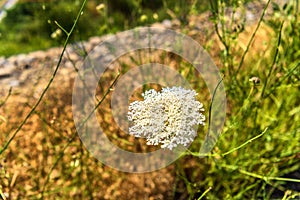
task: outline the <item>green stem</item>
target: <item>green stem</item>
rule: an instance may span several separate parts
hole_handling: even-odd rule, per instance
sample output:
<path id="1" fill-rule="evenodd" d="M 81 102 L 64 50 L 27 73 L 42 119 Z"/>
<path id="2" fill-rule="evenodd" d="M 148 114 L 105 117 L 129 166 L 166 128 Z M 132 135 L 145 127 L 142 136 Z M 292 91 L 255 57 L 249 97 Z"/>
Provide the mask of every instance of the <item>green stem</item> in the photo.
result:
<path id="1" fill-rule="evenodd" d="M 241 58 L 241 60 L 237 69 L 235 73 L 237 75 L 239 72 L 244 62 L 245 57 L 249 50 L 250 46 L 251 45 L 258 30 L 262 21 L 263 21 L 263 19 L 269 4 L 271 1 L 272 0 L 268 0 L 268 1 L 265 7 L 264 8 L 264 9 L 261 16 L 255 29 L 246 47 L 246 49 L 243 54 Z"/>
<path id="2" fill-rule="evenodd" d="M 281 24 L 279 31 L 278 40 L 276 48 L 276 51 L 274 56 L 273 61 L 267 75 L 266 81 L 264 83 L 261 95 L 261 100 L 264 96 L 265 92 L 268 82 L 269 79 L 272 73 L 278 56 L 279 51 L 279 47 L 281 42 L 282 31 L 284 22 L 284 20 Z"/>
<path id="3" fill-rule="evenodd" d="M 8 94 L 3 101 L 0 102 L 0 107 L 2 107 L 6 102 L 9 98 L 12 93 L 12 87 L 10 87 Z"/>
<path id="4" fill-rule="evenodd" d="M 212 188 L 213 187 L 209 187 L 208 189 L 204 191 L 204 193 L 197 199 L 200 200 L 212 189 Z"/>
<path id="5" fill-rule="evenodd" d="M 213 154 L 205 153 L 207 154 L 202 154 L 197 152 L 196 154 L 196 152 L 192 152 L 188 150 L 186 152 L 182 153 L 182 155 L 180 156 L 190 155 L 198 157 L 207 156 L 214 157 L 225 156 L 244 147 L 245 146 L 250 143 L 264 135 L 268 129 L 268 128 L 269 127 L 265 128 L 263 132 L 256 136 L 248 140 L 242 144 L 237 147 L 234 148 L 226 152 L 221 154 L 217 153 Z"/>
<path id="6" fill-rule="evenodd" d="M 17 128 L 9 139 L 4 145 L 2 149 L 0 151 L 0 155 L 8 148 L 10 144 L 14 139 L 19 132 L 27 121 L 29 119 L 36 109 L 41 102 L 52 83 L 53 82 L 60 67 L 61 62 L 68 43 L 69 43 L 70 37 L 74 30 L 78 22 L 85 5 L 87 0 L 84 0 L 84 1 L 77 16 L 75 21 L 70 31 L 70 32 L 67 33 L 67 37 L 64 43 L 63 49 L 58 62 L 54 71 L 50 79 L 42 93 L 37 101 L 30 111 L 24 119 Z"/>
<path id="7" fill-rule="evenodd" d="M 300 183 L 300 179 L 285 178 L 279 177 L 270 177 L 261 175 L 246 171 L 247 170 L 239 169 L 238 171 L 243 174 L 253 177 L 261 179 L 265 181 L 266 182 L 268 182 L 270 180 L 282 181 L 291 182 L 295 182 Z"/>
<path id="8" fill-rule="evenodd" d="M 231 165 L 222 165 L 222 167 L 232 170 L 237 170 L 242 174 L 252 177 L 260 179 L 268 183 L 271 180 L 280 181 L 293 182 L 300 183 L 300 179 L 296 179 L 288 178 L 278 177 L 266 176 L 258 174 L 251 172 L 249 172 L 243 169 L 241 169 L 237 166 Z"/>
<path id="9" fill-rule="evenodd" d="M 43 199 L 43 196 L 46 186 L 48 183 L 50 179 L 50 177 L 53 171 L 57 165 L 60 160 L 61 160 L 64 155 L 65 150 L 69 147 L 71 143 L 75 138 L 77 135 L 78 134 L 74 134 L 69 140 L 67 144 L 65 145 L 60 153 L 60 154 L 50 169 L 47 175 L 46 181 L 45 182 L 43 186 L 41 194 L 42 194 L 41 199 Z M 89 114 L 82 122 L 77 128 L 78 131 L 81 130 L 92 115 L 99 107 L 105 99 L 112 89 L 113 87 L 116 83 L 120 76 L 120 73 L 118 73 L 112 84 L 110 86 L 102 98 L 97 104 L 94 108 Z"/>
<path id="10" fill-rule="evenodd" d="M 234 148 L 229 151 L 222 154 L 220 155 L 225 156 L 233 152 L 238 150 L 239 149 L 243 148 L 243 147 L 257 139 L 265 134 L 268 129 L 268 126 L 262 133 L 254 137 L 249 140 L 248 140 L 244 143 L 239 146 Z"/>

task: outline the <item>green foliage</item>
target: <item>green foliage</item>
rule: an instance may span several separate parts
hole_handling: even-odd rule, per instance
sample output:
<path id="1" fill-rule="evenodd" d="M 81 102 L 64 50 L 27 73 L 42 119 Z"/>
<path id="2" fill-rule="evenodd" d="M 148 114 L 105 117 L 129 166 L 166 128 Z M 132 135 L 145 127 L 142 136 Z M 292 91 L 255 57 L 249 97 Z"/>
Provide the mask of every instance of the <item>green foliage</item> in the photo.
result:
<path id="1" fill-rule="evenodd" d="M 81 2 L 80 0 L 54 0 L 52 1 L 29 1 L 31 2 L 22 1 L 18 2 L 13 9 L 7 11 L 7 16 L 0 23 L 0 55 L 8 56 L 14 54 L 22 53 L 34 50 L 43 49 L 53 46 L 61 45 L 66 36 L 64 33 L 54 34 L 59 28 L 56 22 L 68 32 L 73 24 Z M 151 2 L 144 0 L 115 0 L 109 1 L 89 0 L 76 29 L 70 41 L 75 41 L 84 40 L 93 35 L 101 35 L 115 32 L 141 25 L 145 25 L 176 16 L 185 22 L 187 14 L 190 12 L 190 6 L 195 1 L 188 1 L 156 0 Z M 209 6 L 205 3 L 199 7 L 202 12 Z M 97 6 L 101 4 L 105 5 L 101 10 L 97 10 Z"/>
<path id="2" fill-rule="evenodd" d="M 12 9 L 7 11 L 7 17 L 4 18 L 0 25 L 1 38 L 1 54 L 6 55 L 14 54 L 20 52 L 35 49 L 43 49 L 60 44 L 66 37 L 66 35 L 62 34 L 55 38 L 51 38 L 51 35 L 58 27 L 55 22 L 59 23 L 65 30 L 69 31 L 73 24 L 80 5 L 80 1 L 73 1 L 69 0 L 67 1 L 53 1 L 45 3 L 41 2 L 19 3 Z M 92 35 L 96 34 L 99 24 L 99 14 L 87 10 L 87 13 L 83 15 L 81 20 L 76 29 L 77 34 L 73 36 L 72 40 L 85 39 Z M 26 46 L 25 49 L 22 47 Z"/>
<path id="3" fill-rule="evenodd" d="M 299 77 L 300 73 L 299 50 L 299 22 L 298 1 L 292 1 L 281 10 L 274 13 L 277 18 L 273 18 L 267 23 L 271 24 L 275 35 L 271 40 L 270 53 L 265 52 L 259 57 L 252 57 L 250 61 L 241 60 L 241 55 L 246 52 L 236 51 L 237 38 L 229 34 L 231 27 L 223 25 L 225 16 L 224 9 L 228 3 L 221 4 L 225 1 L 220 0 L 214 18 L 216 24 L 220 23 L 219 38 L 226 48 L 221 52 L 223 64 L 224 82 L 227 88 L 228 117 L 220 139 L 208 159 L 202 159 L 195 162 L 193 167 L 187 167 L 185 163 L 192 162 L 192 157 L 184 157 L 178 164 L 178 175 L 183 179 L 189 199 L 195 199 L 209 189 L 206 195 L 207 199 L 261 199 L 299 197 L 299 178 L 293 176 L 294 180 L 289 180 L 292 173 L 300 169 L 299 161 L 300 145 L 299 100 L 300 92 Z M 198 142 L 191 149 L 190 155 L 198 156 Z M 260 83 L 249 81 L 252 76 L 258 76 Z M 251 44 L 249 44 L 249 53 L 253 52 Z M 229 5 L 235 7 L 232 1 Z M 255 54 L 260 54 L 257 49 Z"/>

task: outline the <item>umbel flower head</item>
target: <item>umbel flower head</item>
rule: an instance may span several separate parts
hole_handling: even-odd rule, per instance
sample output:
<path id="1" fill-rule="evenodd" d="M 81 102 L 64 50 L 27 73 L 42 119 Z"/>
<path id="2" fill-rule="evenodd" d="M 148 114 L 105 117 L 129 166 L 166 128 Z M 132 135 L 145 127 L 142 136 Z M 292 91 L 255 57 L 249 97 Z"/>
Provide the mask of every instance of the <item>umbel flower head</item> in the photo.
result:
<path id="1" fill-rule="evenodd" d="M 135 101 L 129 104 L 128 119 L 133 125 L 129 128 L 129 134 L 130 134 L 136 137 L 144 137 L 147 141 L 147 145 L 161 145 L 161 148 L 167 148 L 171 150 L 180 144 L 186 146 L 191 143 L 196 135 L 197 131 L 196 129 L 197 125 L 204 125 L 205 117 L 200 111 L 204 111 L 203 104 L 197 101 L 195 97 L 197 94 L 194 90 L 190 90 L 179 87 L 167 87 L 158 92 L 153 89 L 147 91 L 142 94 L 144 101 Z"/>

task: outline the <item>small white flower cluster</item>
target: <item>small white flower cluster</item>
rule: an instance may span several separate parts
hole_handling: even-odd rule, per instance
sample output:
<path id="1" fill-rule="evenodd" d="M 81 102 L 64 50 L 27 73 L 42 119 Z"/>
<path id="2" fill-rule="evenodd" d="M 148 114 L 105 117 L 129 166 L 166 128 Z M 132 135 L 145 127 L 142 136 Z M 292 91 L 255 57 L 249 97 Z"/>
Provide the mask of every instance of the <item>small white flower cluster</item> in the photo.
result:
<path id="1" fill-rule="evenodd" d="M 167 148 L 171 150 L 180 144 L 186 146 L 191 143 L 196 135 L 195 125 L 204 125 L 205 117 L 200 111 L 204 111 L 203 104 L 197 101 L 195 97 L 198 94 L 193 90 L 188 90 L 181 87 L 174 87 L 163 88 L 161 92 L 158 92 L 153 89 L 149 90 L 142 94 L 144 98 L 144 101 L 134 101 L 129 105 L 128 120 L 132 122 L 133 126 L 129 127 L 129 134 L 130 134 L 136 137 L 144 137 L 147 141 L 147 145 L 157 145 L 161 144 L 161 148 Z"/>

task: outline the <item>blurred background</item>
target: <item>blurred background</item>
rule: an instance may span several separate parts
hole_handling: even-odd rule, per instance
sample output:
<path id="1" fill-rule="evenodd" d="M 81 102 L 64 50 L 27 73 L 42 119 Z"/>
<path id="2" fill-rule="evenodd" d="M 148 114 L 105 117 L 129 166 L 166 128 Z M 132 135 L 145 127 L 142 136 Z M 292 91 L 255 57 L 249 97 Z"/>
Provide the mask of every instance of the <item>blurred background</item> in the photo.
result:
<path id="1" fill-rule="evenodd" d="M 83 1 L 79 0 L 0 0 L 0 199 L 155 199 L 300 199 L 300 34 L 299 1 L 271 0 L 177 0 L 87 0 L 77 25 L 68 39 L 67 36 L 73 25 Z M 199 158 L 201 139 L 208 128 L 208 121 L 205 127 L 198 130 L 198 136 L 184 155 L 174 163 L 162 169 L 150 173 L 134 174 L 121 172 L 104 165 L 93 157 L 84 146 L 79 138 L 73 121 L 72 108 L 72 93 L 74 81 L 79 68 L 89 52 L 109 35 L 140 26 L 147 26 L 167 28 L 186 34 L 201 44 L 219 68 L 226 89 L 227 101 L 226 121 L 220 137 L 212 152 L 203 158 Z M 118 74 L 123 75 L 134 67 L 151 61 L 167 65 L 179 72 L 199 94 L 199 100 L 204 103 L 206 118 L 210 116 L 209 107 L 212 100 L 201 76 L 192 65 L 178 55 L 160 50 L 152 51 L 141 50 L 121 56 L 104 74 L 99 81 L 97 91 L 96 103 L 103 99 L 97 113 L 100 126 L 106 130 L 107 136 L 115 145 L 133 152 L 150 152 L 160 147 L 146 146 L 144 140 L 131 137 L 118 128 L 113 119 L 110 106 L 113 84 Z M 161 85 L 149 84 L 137 90 L 133 98 L 142 100 L 140 94 L 148 88 L 160 89 Z M 63 46 L 67 38 L 68 44 L 63 55 Z"/>

